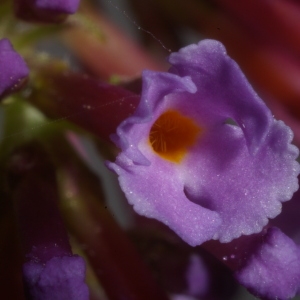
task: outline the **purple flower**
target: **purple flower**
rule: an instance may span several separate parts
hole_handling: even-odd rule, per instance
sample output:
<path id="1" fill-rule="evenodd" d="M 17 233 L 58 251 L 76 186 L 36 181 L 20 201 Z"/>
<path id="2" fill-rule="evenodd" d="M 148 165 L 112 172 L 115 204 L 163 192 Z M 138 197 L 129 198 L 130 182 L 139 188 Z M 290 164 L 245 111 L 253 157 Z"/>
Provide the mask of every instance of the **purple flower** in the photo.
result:
<path id="1" fill-rule="evenodd" d="M 5 94 L 9 93 L 15 90 L 20 86 L 22 82 L 28 75 L 29 71 L 23 59 L 13 48 L 9 40 L 7 39 L 0 39 L 0 71 L 1 69 L 0 76 L 0 98 Z"/>
<path id="2" fill-rule="evenodd" d="M 79 0 L 28 0 L 30 1 L 26 1 L 33 7 L 38 10 L 48 10 L 69 14 L 75 13 L 78 8 L 79 2 Z"/>
<path id="3" fill-rule="evenodd" d="M 209 273 L 205 264 L 201 258 L 200 256 L 194 254 L 190 256 L 190 258 L 189 265 L 186 274 L 186 279 L 188 287 L 187 294 L 189 295 L 200 296 L 205 294 L 208 292 L 209 282 Z"/>
<path id="4" fill-rule="evenodd" d="M 298 246 L 288 237 L 277 228 L 273 227 L 268 229 L 268 231 L 261 243 L 255 247 L 255 250 L 242 268 L 236 272 L 236 276 L 239 282 L 245 286 L 257 296 L 261 296 L 268 299 L 289 299 L 295 296 L 296 293 L 300 286 L 300 247 Z"/>
<path id="5" fill-rule="evenodd" d="M 169 60 L 172 66 L 168 72 L 158 72 L 144 71 L 143 76 L 143 89 L 140 103 L 135 113 L 121 123 L 113 140 L 122 151 L 118 156 L 115 163 L 108 163 L 109 167 L 119 175 L 119 182 L 128 200 L 139 214 L 162 221 L 172 229 L 190 245 L 197 245 L 211 239 L 217 239 L 224 243 L 241 236 L 259 232 L 268 223 L 268 219 L 277 216 L 281 210 L 281 202 L 289 200 L 298 188 L 297 176 L 299 172 L 299 165 L 295 160 L 298 155 L 298 149 L 290 143 L 293 136 L 291 130 L 280 121 L 275 120 L 270 111 L 254 91 L 235 62 L 227 56 L 224 46 L 217 41 L 205 40 L 196 45 L 190 45 L 170 55 Z"/>
<path id="6" fill-rule="evenodd" d="M 85 263 L 82 257 L 74 255 L 70 256 L 54 257 L 44 264 L 32 261 L 25 263 L 23 267 L 23 273 L 25 284 L 32 299 L 38 299 L 48 300 L 58 299 L 56 300 L 65 299 L 73 299 L 84 300 L 88 299 L 88 288 L 84 282 L 85 272 Z"/>
<path id="7" fill-rule="evenodd" d="M 80 0 L 15 0 L 15 7 L 16 15 L 20 18 L 26 20 L 32 21 L 51 22 L 58 22 L 63 20 L 67 14 L 72 14 L 76 12 L 78 8 Z"/>

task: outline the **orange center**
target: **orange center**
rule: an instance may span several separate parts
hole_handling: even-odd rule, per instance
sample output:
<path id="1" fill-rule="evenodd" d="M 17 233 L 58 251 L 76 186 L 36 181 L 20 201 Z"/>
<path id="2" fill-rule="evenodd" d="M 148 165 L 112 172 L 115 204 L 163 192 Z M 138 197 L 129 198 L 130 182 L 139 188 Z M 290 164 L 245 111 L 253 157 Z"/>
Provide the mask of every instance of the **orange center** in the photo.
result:
<path id="1" fill-rule="evenodd" d="M 175 162 L 180 162 L 180 161 L 188 151 L 188 148 L 194 145 L 198 136 L 203 130 L 191 119 L 182 115 L 178 112 L 174 110 L 169 110 L 161 115 L 155 122 L 151 128 L 149 136 L 149 140 L 154 151 L 162 157 L 168 160 Z"/>

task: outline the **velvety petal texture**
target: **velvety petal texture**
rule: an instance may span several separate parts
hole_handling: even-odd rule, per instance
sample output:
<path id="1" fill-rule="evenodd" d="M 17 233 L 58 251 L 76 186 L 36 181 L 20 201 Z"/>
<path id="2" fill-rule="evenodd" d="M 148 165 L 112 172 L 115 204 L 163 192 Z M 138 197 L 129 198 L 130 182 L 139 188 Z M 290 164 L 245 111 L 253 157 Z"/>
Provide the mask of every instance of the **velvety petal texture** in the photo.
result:
<path id="1" fill-rule="evenodd" d="M 191 245 L 198 245 L 210 239 L 218 239 L 222 242 L 228 242 L 244 234 L 248 235 L 261 231 L 264 226 L 281 211 L 281 202 L 289 200 L 298 188 L 299 165 L 295 160 L 298 155 L 298 149 L 290 144 L 293 137 L 291 130 L 280 121 L 275 120 L 270 111 L 254 91 L 235 62 L 227 56 L 224 46 L 219 41 L 205 40 L 196 45 L 191 45 L 171 54 L 169 60 L 172 66 L 168 73 L 145 71 L 143 75 L 143 89 L 139 106 L 133 115 L 121 123 L 113 139 L 117 146 L 122 150 L 115 163 L 108 163 L 109 167 L 119 175 L 119 182 L 128 200 L 137 212 L 148 217 L 155 218 L 166 224 Z"/>
<path id="2" fill-rule="evenodd" d="M 84 282 L 85 278 L 85 261 L 80 257 L 75 255 L 73 256 L 54 257 L 44 264 L 32 261 L 25 263 L 23 267 L 23 273 L 25 286 L 32 298 L 30 299 L 43 300 L 68 300 L 72 299 L 81 300 L 85 300 L 89 299 L 89 290 Z"/>
<path id="3" fill-rule="evenodd" d="M 239 282 L 252 291 L 254 295 L 263 297 L 263 299 L 273 299 L 286 300 L 294 297 L 300 285 L 300 248 L 288 237 L 277 228 L 274 227 L 269 229 L 263 241 L 257 246 L 255 251 L 242 269 L 235 273 Z"/>
<path id="4" fill-rule="evenodd" d="M 27 77 L 29 73 L 29 71 L 25 62 L 21 56 L 14 50 L 9 40 L 7 39 L 1 39 L 0 42 L 0 98 L 4 94 L 11 92 L 17 89 L 20 85 L 23 79 Z"/>

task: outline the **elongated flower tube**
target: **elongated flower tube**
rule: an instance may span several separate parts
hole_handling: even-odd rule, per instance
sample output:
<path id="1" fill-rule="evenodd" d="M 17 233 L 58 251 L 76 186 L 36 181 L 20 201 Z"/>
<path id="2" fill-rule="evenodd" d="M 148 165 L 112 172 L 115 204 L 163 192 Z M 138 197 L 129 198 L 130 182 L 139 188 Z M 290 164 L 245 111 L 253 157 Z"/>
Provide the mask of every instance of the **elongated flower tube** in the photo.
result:
<path id="1" fill-rule="evenodd" d="M 73 254 L 69 242 L 67 233 L 57 207 L 58 194 L 54 169 L 45 152 L 38 144 L 33 143 L 15 151 L 10 158 L 8 165 L 13 199 L 16 207 L 16 212 L 19 223 L 19 228 L 23 250 L 25 254 L 23 268 L 23 278 L 25 291 L 28 299 L 44 300 L 63 299 L 72 299 L 85 300 L 89 299 L 89 294 L 88 289 L 85 283 L 85 263 L 82 257 Z"/>
<path id="2" fill-rule="evenodd" d="M 9 40 L 7 39 L 1 39 L 0 42 L 0 99 L 5 95 L 12 92 L 20 87 L 25 78 L 28 76 L 29 71 L 25 62 L 21 56 L 14 50 Z"/>
<path id="3" fill-rule="evenodd" d="M 222 242 L 228 242 L 243 235 L 248 235 L 259 232 L 268 223 L 268 219 L 277 216 L 281 210 L 281 203 L 290 199 L 298 187 L 297 176 L 299 172 L 299 165 L 295 160 L 298 155 L 298 149 L 290 143 L 293 136 L 291 131 L 283 122 L 275 120 L 270 111 L 254 91 L 235 62 L 227 56 L 225 48 L 221 43 L 211 40 L 205 40 L 196 45 L 191 45 L 171 54 L 169 60 L 172 66 L 168 72 L 158 72 L 144 71 L 143 76 L 143 89 L 139 106 L 133 115 L 121 123 L 113 140 L 122 151 L 118 156 L 115 163 L 108 163 L 109 167 L 118 174 L 121 187 L 137 213 L 160 220 L 171 228 L 184 240 L 191 245 L 198 245 L 210 239 L 216 239 Z"/>
<path id="4" fill-rule="evenodd" d="M 52 118 L 65 118 L 67 115 L 69 120 L 105 140 L 111 142 L 109 137 L 116 129 L 120 122 L 132 114 L 139 102 L 139 95 L 133 93 L 126 89 L 113 85 L 108 84 L 91 77 L 72 72 L 56 70 L 54 64 L 54 68 L 48 67 L 40 70 L 39 77 L 40 86 L 33 86 L 35 92 L 30 100 L 36 106 L 45 114 Z M 116 108 L 118 112 L 116 115 Z"/>

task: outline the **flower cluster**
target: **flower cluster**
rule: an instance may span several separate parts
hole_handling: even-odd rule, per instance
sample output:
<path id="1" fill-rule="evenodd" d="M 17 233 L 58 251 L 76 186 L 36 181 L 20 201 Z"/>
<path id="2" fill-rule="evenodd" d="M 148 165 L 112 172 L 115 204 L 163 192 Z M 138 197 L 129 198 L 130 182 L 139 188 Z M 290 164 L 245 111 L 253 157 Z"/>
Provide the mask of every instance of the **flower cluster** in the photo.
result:
<path id="1" fill-rule="evenodd" d="M 295 4 L 277 3 L 273 5 L 258 1 L 234 5 L 229 1 L 217 0 L 212 7 L 209 0 L 173 1 L 172 12 L 166 0 L 149 1 L 147 14 L 161 15 L 163 23 L 154 24 L 145 17 L 145 24 L 153 24 L 153 33 L 166 42 L 162 49 L 182 45 L 177 32 L 166 34 L 169 22 L 181 28 L 180 22 L 193 29 L 204 26 L 207 38 L 170 53 L 168 60 L 170 67 L 154 59 L 87 4 L 81 3 L 81 12 L 68 20 L 68 15 L 76 12 L 80 0 L 5 0 L 0 5 L 0 76 L 1 115 L 3 119 L 0 144 L 1 241 L 0 262 L 0 277 L 4 275 L 9 283 L 0 285 L 0 298 L 47 300 L 58 299 L 84 300 L 135 299 L 151 300 L 231 299 L 241 283 L 256 298 L 288 300 L 300 293 L 299 178 L 298 148 L 291 143 L 295 135 L 286 124 L 273 116 L 273 107 L 290 123 L 292 114 L 272 102 L 272 96 L 281 100 L 283 94 L 299 95 L 298 82 L 287 60 L 297 61 L 298 43 L 279 32 L 278 37 L 294 49 L 285 52 L 274 37 L 276 30 L 271 29 L 269 38 L 264 20 L 254 24 L 245 11 L 246 7 L 251 17 L 257 9 L 270 9 L 268 20 L 276 19 L 286 29 L 292 24 L 281 15 L 299 7 Z M 39 52 L 38 48 L 44 46 L 40 40 L 60 33 L 60 41 L 54 46 L 60 49 L 62 41 L 74 55 L 79 72 L 75 72 L 67 62 Z M 243 37 L 242 30 L 234 26 L 238 21 L 216 9 L 222 5 L 233 15 L 244 15 L 240 20 L 249 41 Z M 270 61 L 268 77 L 253 71 L 260 60 L 265 71 Z M 257 95 L 241 69 L 250 75 L 250 81 L 261 88 Z M 254 68 L 245 59 L 251 48 Z M 139 5 L 133 4 L 138 16 L 143 14 Z M 270 101 L 271 111 L 258 94 Z M 241 68 L 226 52 L 241 62 Z M 237 39 L 241 42 L 239 46 L 231 41 Z M 232 38 L 225 35 L 230 28 Z M 90 141 L 97 145 L 97 154 Z M 216 34 L 215 24 L 220 24 Z"/>

